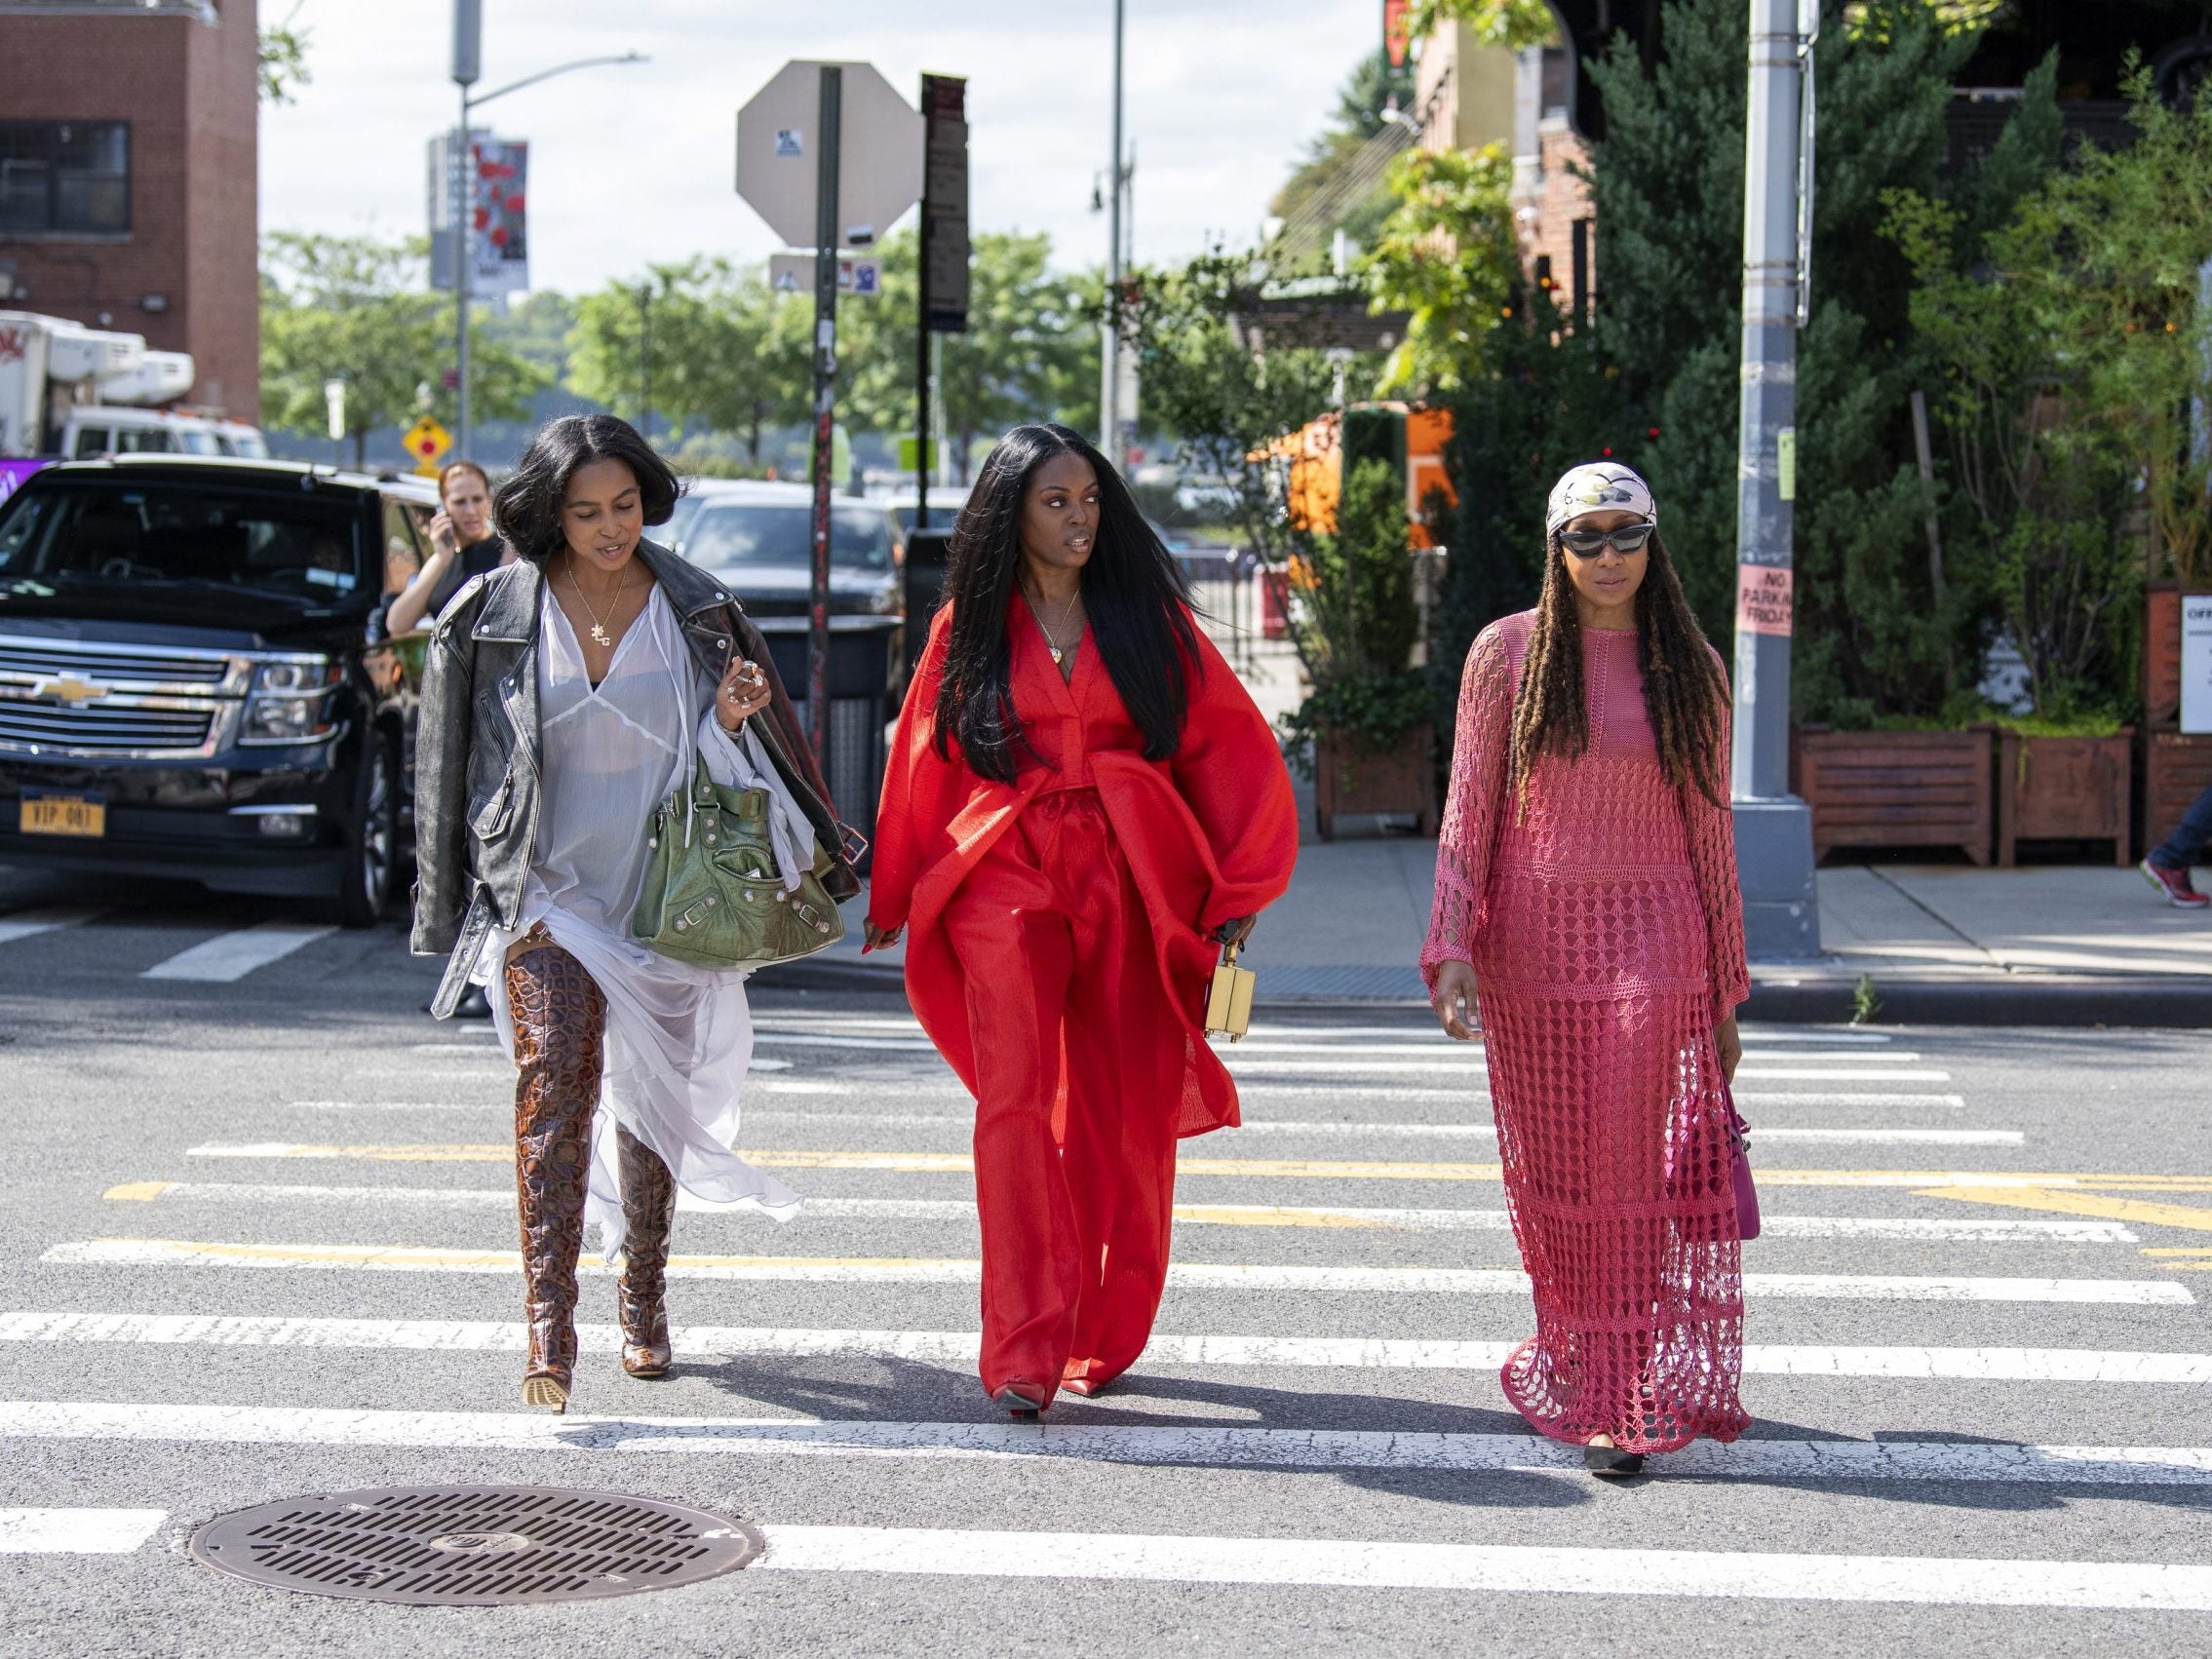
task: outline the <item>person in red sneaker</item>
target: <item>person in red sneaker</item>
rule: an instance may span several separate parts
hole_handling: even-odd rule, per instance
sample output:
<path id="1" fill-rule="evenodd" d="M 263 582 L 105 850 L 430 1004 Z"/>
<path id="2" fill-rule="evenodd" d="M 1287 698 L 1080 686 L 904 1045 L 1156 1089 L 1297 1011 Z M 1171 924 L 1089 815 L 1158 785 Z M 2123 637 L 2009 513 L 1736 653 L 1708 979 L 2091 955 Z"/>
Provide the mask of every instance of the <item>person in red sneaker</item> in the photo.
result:
<path id="1" fill-rule="evenodd" d="M 2139 867 L 2146 879 L 2165 897 L 2167 903 L 2177 907 L 2199 908 L 2212 905 L 2212 897 L 2195 891 L 2191 878 L 2191 867 L 2201 860 L 2212 837 L 2212 789 L 2205 790 L 2189 808 L 2171 837 L 2152 851 Z"/>

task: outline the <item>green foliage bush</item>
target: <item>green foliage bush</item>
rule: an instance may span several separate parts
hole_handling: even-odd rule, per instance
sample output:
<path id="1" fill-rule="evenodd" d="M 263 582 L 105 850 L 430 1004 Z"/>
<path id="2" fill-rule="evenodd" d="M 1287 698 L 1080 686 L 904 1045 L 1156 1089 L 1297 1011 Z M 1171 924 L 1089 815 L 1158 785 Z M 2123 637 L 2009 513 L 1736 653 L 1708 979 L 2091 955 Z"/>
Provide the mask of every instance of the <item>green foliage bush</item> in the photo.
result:
<path id="1" fill-rule="evenodd" d="M 1338 504 L 1338 533 L 1314 537 L 1309 559 L 1310 584 L 1300 588 L 1298 643 L 1313 689 L 1300 709 L 1284 720 L 1284 733 L 1304 765 L 1303 742 L 1327 731 L 1349 731 L 1369 751 L 1389 751 L 1415 726 L 1430 718 L 1426 675 L 1408 667 L 1420 626 L 1413 589 L 1410 531 L 1401 472 L 1384 459 L 1372 455 L 1349 466 Z"/>

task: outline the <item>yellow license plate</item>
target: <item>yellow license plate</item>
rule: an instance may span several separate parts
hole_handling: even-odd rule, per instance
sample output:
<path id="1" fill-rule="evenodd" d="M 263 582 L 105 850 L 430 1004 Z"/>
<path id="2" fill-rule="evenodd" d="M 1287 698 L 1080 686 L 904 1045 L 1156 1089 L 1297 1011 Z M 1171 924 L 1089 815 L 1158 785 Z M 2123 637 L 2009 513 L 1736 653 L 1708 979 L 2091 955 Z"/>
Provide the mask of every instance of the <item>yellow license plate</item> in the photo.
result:
<path id="1" fill-rule="evenodd" d="M 19 830 L 26 833 L 98 837 L 104 835 L 105 804 L 102 800 L 74 795 L 25 793 L 19 802 Z"/>

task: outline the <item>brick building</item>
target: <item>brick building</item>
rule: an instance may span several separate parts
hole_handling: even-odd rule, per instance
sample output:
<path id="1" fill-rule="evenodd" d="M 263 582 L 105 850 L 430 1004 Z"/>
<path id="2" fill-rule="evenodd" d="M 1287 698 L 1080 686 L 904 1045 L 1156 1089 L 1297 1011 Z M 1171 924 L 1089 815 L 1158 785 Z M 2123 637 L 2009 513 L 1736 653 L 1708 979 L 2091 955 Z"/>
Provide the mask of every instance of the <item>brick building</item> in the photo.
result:
<path id="1" fill-rule="evenodd" d="M 189 401 L 252 422 L 258 419 L 257 141 L 257 28 L 255 0 L 0 0 L 0 305 L 143 335 L 151 348 L 190 352 L 199 373 Z"/>
<path id="2" fill-rule="evenodd" d="M 1447 22 L 1421 43 L 1416 68 L 1416 107 L 1422 124 L 1419 141 L 1430 150 L 1467 149 L 1494 142 L 1504 145 L 1514 162 L 1511 201 L 1523 267 L 1531 281 L 1551 280 L 1561 308 L 1578 316 L 1587 309 L 1594 288 L 1589 188 L 1573 170 L 1586 162 L 1586 149 L 1568 120 L 1572 71 L 1567 51 L 1557 47 L 1515 50 L 1479 44 L 1466 24 Z"/>

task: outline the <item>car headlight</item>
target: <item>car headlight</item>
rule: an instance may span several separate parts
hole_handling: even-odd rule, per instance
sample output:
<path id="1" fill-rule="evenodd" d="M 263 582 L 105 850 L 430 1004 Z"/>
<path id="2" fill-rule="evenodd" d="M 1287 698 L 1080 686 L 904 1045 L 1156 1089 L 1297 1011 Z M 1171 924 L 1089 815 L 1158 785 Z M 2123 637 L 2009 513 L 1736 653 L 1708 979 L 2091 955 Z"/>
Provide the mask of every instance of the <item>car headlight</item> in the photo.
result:
<path id="1" fill-rule="evenodd" d="M 252 689 L 256 692 L 284 693 L 320 692 L 330 685 L 334 678 L 330 662 L 325 656 L 262 663 L 255 669 Z"/>
<path id="2" fill-rule="evenodd" d="M 895 614 L 899 608 L 899 589 L 897 584 L 891 583 L 876 588 L 870 596 L 869 609 L 872 614 Z"/>
<path id="3" fill-rule="evenodd" d="M 248 744 L 291 744 L 317 742 L 333 734 L 335 727 L 330 709 L 338 672 L 327 658 L 318 657 L 264 663 L 256 666 L 239 741 Z"/>

